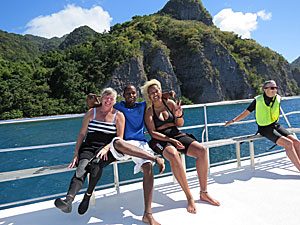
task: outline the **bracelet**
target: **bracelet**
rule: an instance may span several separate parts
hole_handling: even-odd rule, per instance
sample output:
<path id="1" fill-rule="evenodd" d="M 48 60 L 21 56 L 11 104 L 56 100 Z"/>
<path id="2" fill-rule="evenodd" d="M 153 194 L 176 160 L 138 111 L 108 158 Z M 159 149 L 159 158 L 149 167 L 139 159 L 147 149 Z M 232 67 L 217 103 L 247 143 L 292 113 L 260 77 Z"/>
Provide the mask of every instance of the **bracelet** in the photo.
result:
<path id="1" fill-rule="evenodd" d="M 182 118 L 184 116 L 184 112 L 181 113 L 183 114 L 175 118 Z"/>

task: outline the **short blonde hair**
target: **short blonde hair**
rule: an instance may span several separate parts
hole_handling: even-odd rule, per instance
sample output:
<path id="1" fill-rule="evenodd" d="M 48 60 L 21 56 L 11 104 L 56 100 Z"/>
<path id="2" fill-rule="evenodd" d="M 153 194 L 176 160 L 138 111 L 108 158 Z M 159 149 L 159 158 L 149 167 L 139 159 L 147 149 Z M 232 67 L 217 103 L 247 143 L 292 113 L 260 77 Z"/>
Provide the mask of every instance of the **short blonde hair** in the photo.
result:
<path id="1" fill-rule="evenodd" d="M 162 91 L 161 83 L 157 80 L 156 79 L 152 79 L 146 82 L 145 83 L 141 88 L 141 92 L 142 92 L 144 98 L 145 98 L 147 106 L 147 108 L 151 107 L 151 101 L 149 97 L 148 90 L 151 86 L 155 85 Z"/>
<path id="2" fill-rule="evenodd" d="M 103 89 L 100 96 L 100 101 L 101 103 L 104 96 L 112 95 L 114 100 L 114 103 L 116 103 L 117 94 L 116 90 L 112 89 L 114 88 L 109 87 L 104 89 Z"/>

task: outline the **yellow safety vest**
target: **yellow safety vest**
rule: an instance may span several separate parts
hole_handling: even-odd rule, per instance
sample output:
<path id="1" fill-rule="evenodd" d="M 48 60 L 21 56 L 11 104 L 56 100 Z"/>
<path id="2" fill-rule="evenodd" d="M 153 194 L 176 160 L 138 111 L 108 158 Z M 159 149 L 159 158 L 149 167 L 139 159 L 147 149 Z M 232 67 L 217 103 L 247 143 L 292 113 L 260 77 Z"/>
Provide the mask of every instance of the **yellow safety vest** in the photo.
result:
<path id="1" fill-rule="evenodd" d="M 278 95 L 276 95 L 274 101 L 269 104 L 271 105 L 267 106 L 265 103 L 263 95 L 260 95 L 255 97 L 256 101 L 256 112 L 255 117 L 256 115 L 256 121 L 259 126 L 266 126 L 278 121 L 280 113 L 280 105 L 281 97 Z"/>

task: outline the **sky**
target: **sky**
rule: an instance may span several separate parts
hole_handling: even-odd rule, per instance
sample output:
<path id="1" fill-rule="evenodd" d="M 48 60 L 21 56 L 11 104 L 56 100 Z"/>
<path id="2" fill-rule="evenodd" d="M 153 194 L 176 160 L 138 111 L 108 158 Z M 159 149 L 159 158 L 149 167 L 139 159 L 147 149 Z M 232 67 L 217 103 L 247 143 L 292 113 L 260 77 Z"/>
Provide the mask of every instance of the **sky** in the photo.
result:
<path id="1" fill-rule="evenodd" d="M 131 20 L 132 17 L 137 15 L 141 16 L 151 14 L 161 10 L 168 0 L 0 0 L 0 29 L 10 33 L 23 34 L 31 34 L 48 38 L 55 37 L 60 37 L 71 32 L 77 27 L 87 25 L 98 32 L 109 31 L 110 27 L 117 23 L 122 23 Z M 287 61 L 292 62 L 300 56 L 300 15 L 299 11 L 300 7 L 300 0 L 284 0 L 286 1 L 275 0 L 201 0 L 204 6 L 212 16 L 214 24 L 222 30 L 235 32 L 243 38 L 252 38 L 264 47 L 268 47 L 285 57 Z"/>

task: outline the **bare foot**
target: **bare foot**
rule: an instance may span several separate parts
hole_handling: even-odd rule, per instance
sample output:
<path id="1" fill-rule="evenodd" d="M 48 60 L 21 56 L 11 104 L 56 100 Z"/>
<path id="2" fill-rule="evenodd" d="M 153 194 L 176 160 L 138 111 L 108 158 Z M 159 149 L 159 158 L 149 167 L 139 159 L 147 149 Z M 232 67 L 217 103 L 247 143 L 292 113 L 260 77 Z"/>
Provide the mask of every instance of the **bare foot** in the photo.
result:
<path id="1" fill-rule="evenodd" d="M 220 206 L 220 202 L 212 198 L 207 192 L 208 191 L 200 191 L 200 200 L 203 201 L 207 202 L 215 206 Z"/>
<path id="2" fill-rule="evenodd" d="M 191 198 L 186 201 L 188 201 L 187 210 L 189 213 L 196 214 L 197 212 L 196 206 L 193 198 Z"/>
<path id="3" fill-rule="evenodd" d="M 156 156 L 155 161 L 157 164 L 158 165 L 160 174 L 164 172 L 165 168 L 165 160 L 163 158 L 157 157 Z"/>
<path id="4" fill-rule="evenodd" d="M 145 212 L 142 219 L 143 222 L 151 225 L 162 225 L 159 223 L 153 218 L 152 213 Z"/>

